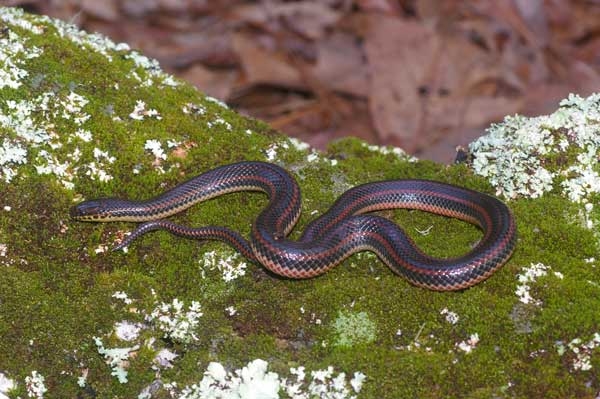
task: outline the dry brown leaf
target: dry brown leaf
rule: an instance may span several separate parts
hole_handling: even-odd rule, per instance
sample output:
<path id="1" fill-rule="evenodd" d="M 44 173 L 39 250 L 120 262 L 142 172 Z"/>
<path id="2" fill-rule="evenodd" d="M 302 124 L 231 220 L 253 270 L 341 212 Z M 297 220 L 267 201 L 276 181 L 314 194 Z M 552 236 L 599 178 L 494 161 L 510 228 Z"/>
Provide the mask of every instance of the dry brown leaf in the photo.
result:
<path id="1" fill-rule="evenodd" d="M 119 17 L 119 11 L 116 0 L 107 0 L 103 1 L 91 0 L 81 0 L 81 7 L 82 11 L 92 16 L 103 20 L 112 22 L 116 21 Z"/>
<path id="2" fill-rule="evenodd" d="M 422 122 L 425 116 L 419 89 L 427 86 L 430 74 L 431 61 L 435 59 L 440 46 L 440 41 L 433 30 L 415 22 L 388 17 L 373 16 L 367 31 L 364 44 L 370 70 L 371 81 L 370 94 L 370 112 L 381 141 L 393 141 L 404 146 L 409 152 L 416 149 L 416 138 L 422 128 Z"/>
<path id="3" fill-rule="evenodd" d="M 339 32 L 331 35 L 318 42 L 318 56 L 316 65 L 310 69 L 311 73 L 318 79 L 320 83 L 330 91 L 336 91 L 364 98 L 367 97 L 369 89 L 369 78 L 362 48 L 358 43 L 354 36 L 343 32 Z"/>
<path id="4" fill-rule="evenodd" d="M 439 32 L 420 24 L 395 18 L 378 18 L 373 23 L 366 38 L 366 49 L 371 70 L 371 110 L 375 125 L 382 140 L 388 140 L 398 143 L 411 152 L 419 150 L 448 132 L 468 126 L 481 126 L 500 119 L 507 113 L 513 113 L 519 109 L 521 103 L 513 99 L 514 93 L 508 98 L 498 94 L 499 88 L 503 87 L 500 73 L 486 52 L 459 35 L 441 37 Z"/>
<path id="5" fill-rule="evenodd" d="M 161 57 L 167 61 L 166 64 L 174 68 L 183 68 L 195 63 L 200 63 L 208 67 L 227 68 L 236 66 L 239 62 L 238 58 L 232 47 L 232 35 L 227 31 L 219 31 L 211 32 L 190 32 L 177 35 L 172 38 L 172 44 L 175 50 L 171 50 L 173 55 Z"/>
<path id="6" fill-rule="evenodd" d="M 341 16 L 339 12 L 321 1 L 302 1 L 298 2 L 272 2 L 242 5 L 235 8 L 232 12 L 232 16 L 255 25 L 265 27 L 271 27 L 273 31 L 282 29 L 281 23 L 283 22 L 286 27 L 306 38 L 314 40 L 323 37 L 327 29 L 335 24 Z"/>
<path id="7" fill-rule="evenodd" d="M 223 99 L 229 98 L 236 83 L 239 78 L 239 69 L 210 69 L 198 64 L 195 65 L 180 72 L 180 77 L 193 84 L 202 91 L 216 98 Z"/>
<path id="8" fill-rule="evenodd" d="M 362 11 L 371 12 L 375 12 L 392 15 L 397 15 L 401 12 L 398 2 L 390 0 L 356 0 L 356 4 Z"/>
<path id="9" fill-rule="evenodd" d="M 240 59 L 244 72 L 244 80 L 243 85 L 248 86 L 261 84 L 292 88 L 305 88 L 303 84 L 301 75 L 295 66 L 291 65 L 288 59 L 280 54 L 268 51 L 259 46 L 255 38 L 245 33 L 238 33 L 233 36 L 233 47 Z"/>

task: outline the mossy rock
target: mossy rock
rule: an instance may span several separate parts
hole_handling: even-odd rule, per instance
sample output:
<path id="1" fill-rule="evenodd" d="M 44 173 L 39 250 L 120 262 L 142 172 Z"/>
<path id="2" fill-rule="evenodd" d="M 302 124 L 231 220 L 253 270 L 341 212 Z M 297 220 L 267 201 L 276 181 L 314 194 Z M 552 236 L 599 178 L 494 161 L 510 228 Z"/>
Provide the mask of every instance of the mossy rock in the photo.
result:
<path id="1" fill-rule="evenodd" d="M 501 188 L 511 164 L 504 156 L 500 179 L 493 144 L 506 144 L 491 130 L 492 141 L 473 144 L 477 172 L 492 172 L 491 183 L 465 165 L 447 166 L 413 159 L 398 150 L 372 147 L 352 138 L 333 143 L 326 152 L 318 153 L 273 131 L 264 123 L 241 116 L 187 84 L 162 73 L 156 63 L 99 35 L 87 35 L 64 23 L 6 8 L 0 10 L 0 301 L 0 398 L 12 381 L 16 387 L 7 395 L 24 397 L 44 385 L 46 398 L 207 397 L 191 386 L 207 376 L 224 385 L 271 388 L 295 382 L 306 372 L 300 391 L 309 392 L 308 382 L 362 398 L 514 398 L 593 398 L 600 389 L 600 382 L 595 376 L 600 365 L 600 288 L 595 181 L 598 151 L 590 140 L 577 152 L 574 124 L 543 126 L 564 153 L 537 150 L 537 166 L 548 168 L 551 178 L 542 173 L 542 189 L 518 175 L 515 180 L 529 183 L 523 190 Z M 145 235 L 126 253 L 111 253 L 110 248 L 133 225 L 126 223 L 100 224 L 72 222 L 68 208 L 83 199 L 107 196 L 147 199 L 207 169 L 241 160 L 272 161 L 286 168 L 297 178 L 303 192 L 303 213 L 293 237 L 317 214 L 323 213 L 340 193 L 357 184 L 381 179 L 422 178 L 443 181 L 490 193 L 509 194 L 521 237 L 510 261 L 487 281 L 461 292 L 435 293 L 410 285 L 369 254 L 356 255 L 321 277 L 300 281 L 281 279 L 242 259 L 223 244 L 188 241 L 161 232 Z M 482 235 L 475 227 L 455 220 L 414 211 L 388 212 L 427 253 L 444 258 L 467 252 Z M 174 218 L 187 225 L 227 225 L 247 235 L 252 220 L 267 203 L 262 194 L 238 193 L 211 200 Z M 571 99 L 561 107 L 560 116 L 568 123 L 567 110 L 588 112 L 582 122 L 597 137 L 597 99 Z M 362 329 L 360 334 L 340 334 L 340 326 Z M 505 121 L 503 139 L 518 131 Z M 516 145 L 502 152 L 514 151 L 515 159 L 523 158 Z M 361 379 L 359 372 L 366 376 L 359 393 L 354 392 Z M 582 194 L 575 188 L 574 178 L 582 180 Z M 531 163 L 521 172 L 536 176 Z M 244 368 L 238 376 L 224 373 Z M 527 191 L 540 198 L 525 198 Z"/>

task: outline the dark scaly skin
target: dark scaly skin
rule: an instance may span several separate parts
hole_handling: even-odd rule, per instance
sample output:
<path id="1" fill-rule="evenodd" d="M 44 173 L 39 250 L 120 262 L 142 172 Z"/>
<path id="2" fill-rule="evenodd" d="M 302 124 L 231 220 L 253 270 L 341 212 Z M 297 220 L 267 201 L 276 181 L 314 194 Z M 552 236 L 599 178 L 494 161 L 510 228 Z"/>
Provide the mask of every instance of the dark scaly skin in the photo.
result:
<path id="1" fill-rule="evenodd" d="M 139 236 L 153 230 L 163 229 L 183 237 L 201 240 L 221 240 L 234 247 L 250 260 L 261 264 L 276 274 L 292 278 L 308 278 L 322 274 L 356 252 L 372 251 L 396 273 L 403 276 L 415 285 L 438 291 L 457 290 L 469 287 L 487 278 L 509 259 L 516 244 L 516 227 L 513 215 L 505 204 L 489 195 L 443 183 L 424 180 L 397 180 L 369 183 L 355 187 L 342 194 L 331 208 L 308 226 L 297 242 L 286 238 L 300 216 L 301 198 L 299 188 L 295 181 L 284 169 L 272 164 L 260 162 L 241 162 L 216 168 L 198 176 L 152 199 L 145 201 L 130 201 L 118 199 L 102 199 L 86 201 L 72 208 L 71 215 L 75 219 L 101 222 L 114 221 L 130 221 L 143 222 L 117 249 L 127 246 Z M 467 254 L 453 259 L 437 259 L 422 253 L 402 230 L 390 220 L 377 216 L 363 214 L 372 211 L 399 208 L 417 209 L 463 220 L 480 227 L 484 234 L 477 246 Z M 163 219 L 195 204 L 226 193 L 247 190 L 265 192 L 269 198 L 269 203 L 253 223 L 250 242 L 236 232 L 223 227 L 188 228 Z"/>

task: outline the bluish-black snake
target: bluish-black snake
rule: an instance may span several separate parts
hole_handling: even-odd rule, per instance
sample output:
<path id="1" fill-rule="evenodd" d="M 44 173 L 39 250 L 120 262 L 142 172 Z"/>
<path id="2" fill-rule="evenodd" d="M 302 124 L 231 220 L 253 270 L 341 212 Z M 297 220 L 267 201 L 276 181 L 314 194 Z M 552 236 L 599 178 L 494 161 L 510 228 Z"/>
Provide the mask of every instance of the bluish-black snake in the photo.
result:
<path id="1" fill-rule="evenodd" d="M 505 204 L 494 197 L 475 191 L 443 183 L 424 180 L 393 180 L 369 183 L 357 186 L 343 193 L 328 211 L 308 225 L 299 240 L 293 241 L 287 238 L 300 215 L 301 197 L 297 183 L 284 169 L 273 164 L 261 162 L 240 162 L 219 167 L 197 176 L 154 198 L 144 201 L 133 201 L 110 198 L 85 201 L 71 209 L 71 216 L 76 219 L 96 222 L 119 221 L 144 222 L 116 248 L 126 247 L 135 239 L 148 231 L 164 229 L 180 236 L 202 240 L 219 240 L 228 243 L 249 259 L 263 265 L 274 273 L 291 278 L 308 278 L 322 274 L 356 252 L 372 251 L 395 272 L 403 276 L 415 285 L 441 291 L 467 288 L 487 278 L 508 260 L 516 244 L 516 227 L 513 215 Z M 396 208 L 416 209 L 463 220 L 478 226 L 483 230 L 483 237 L 468 254 L 452 259 L 437 259 L 424 254 L 399 227 L 388 219 L 375 215 L 364 215 L 368 212 Z M 270 201 L 253 223 L 249 241 L 231 229 L 215 226 L 192 228 L 179 225 L 165 219 L 197 203 L 228 193 L 247 190 L 265 192 Z"/>

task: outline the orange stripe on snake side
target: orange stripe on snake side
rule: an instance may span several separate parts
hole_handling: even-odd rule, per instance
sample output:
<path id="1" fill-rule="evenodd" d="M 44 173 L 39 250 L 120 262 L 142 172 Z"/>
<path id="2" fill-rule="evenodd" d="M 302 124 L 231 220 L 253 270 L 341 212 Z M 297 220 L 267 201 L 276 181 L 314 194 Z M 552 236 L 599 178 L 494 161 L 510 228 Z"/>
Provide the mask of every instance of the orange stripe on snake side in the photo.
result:
<path id="1" fill-rule="evenodd" d="M 516 245 L 516 226 L 514 218 L 508 207 L 498 199 L 483 193 L 439 182 L 414 179 L 392 180 L 369 183 L 354 187 L 342 194 L 328 211 L 310 223 L 297 241 L 286 238 L 300 216 L 301 202 L 300 190 L 295 180 L 282 168 L 274 164 L 250 161 L 221 166 L 193 178 L 156 197 L 143 201 L 106 198 L 82 202 L 71 209 L 71 216 L 76 220 L 100 222 L 117 221 L 130 221 L 143 222 L 116 249 L 128 246 L 138 237 L 152 230 L 166 230 L 179 236 L 200 240 L 217 240 L 225 242 L 235 248 L 251 261 L 261 264 L 276 274 L 295 279 L 315 277 L 337 265 L 352 254 L 362 251 L 372 251 L 396 273 L 418 286 L 440 291 L 465 289 L 489 277 L 509 259 Z M 398 225 L 387 219 L 368 212 L 398 208 L 416 209 L 459 219 L 478 226 L 483 232 L 483 237 L 473 249 L 466 254 L 455 258 L 439 259 L 424 254 Z M 180 225 L 165 219 L 198 203 L 224 194 L 238 191 L 263 191 L 269 198 L 269 203 L 253 222 L 249 240 L 237 232 L 222 226 L 210 226 L 195 228 Z"/>

